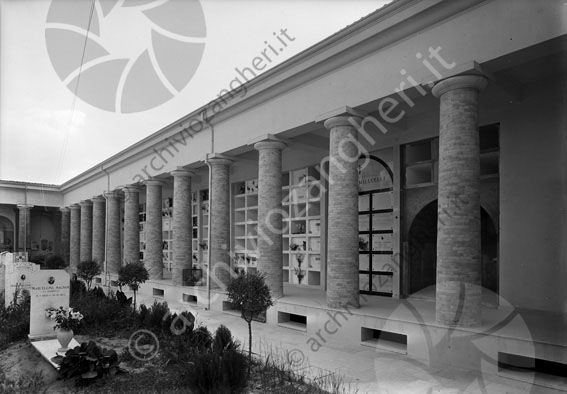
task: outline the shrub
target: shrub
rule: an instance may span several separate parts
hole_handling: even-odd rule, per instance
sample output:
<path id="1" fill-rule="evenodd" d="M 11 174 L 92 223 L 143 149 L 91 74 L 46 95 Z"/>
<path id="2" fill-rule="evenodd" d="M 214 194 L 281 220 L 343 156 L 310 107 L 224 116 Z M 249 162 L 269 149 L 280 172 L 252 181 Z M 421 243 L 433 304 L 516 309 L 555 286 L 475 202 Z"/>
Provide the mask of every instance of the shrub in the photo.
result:
<path id="1" fill-rule="evenodd" d="M 149 308 L 144 305 L 140 305 L 140 314 L 144 316 L 144 328 L 150 329 L 159 327 L 164 335 L 160 338 L 159 359 L 159 365 L 165 366 L 164 373 L 170 377 L 169 382 L 176 387 L 185 387 L 189 386 L 190 392 L 197 394 L 212 393 L 240 393 L 246 384 L 248 364 L 246 355 L 241 353 L 228 328 L 221 325 L 216 331 L 214 337 L 205 326 L 195 326 L 195 318 L 190 312 L 184 311 L 180 315 L 168 313 L 167 303 L 155 303 Z M 125 358 L 135 362 L 132 355 L 128 354 Z"/>
<path id="2" fill-rule="evenodd" d="M 114 334 L 122 330 L 128 330 L 139 325 L 138 313 L 130 308 L 120 303 L 112 292 L 107 295 L 98 287 L 90 291 L 70 298 L 70 306 L 77 310 L 81 311 L 84 317 L 79 333 L 89 332 L 93 332 L 98 335 L 103 333 Z"/>
<path id="3" fill-rule="evenodd" d="M 234 341 L 231 333 L 229 329 L 224 325 L 220 325 L 216 330 L 213 342 L 213 351 L 218 354 L 222 354 L 226 351 L 234 350 L 238 348 L 238 345 Z"/>
<path id="4" fill-rule="evenodd" d="M 21 339 L 25 339 L 29 333 L 30 313 L 30 301 L 29 297 L 25 297 L 20 304 L 13 302 L 7 307 L 4 306 L 4 301 L 0 299 L 0 348 L 10 343 Z"/>
<path id="5" fill-rule="evenodd" d="M 144 318 L 143 322 L 143 326 L 148 329 L 152 330 L 166 334 L 169 330 L 169 325 L 172 320 L 167 318 L 171 316 L 167 302 L 160 303 L 155 299 L 153 305 L 149 308 L 147 313 Z M 169 324 L 167 323 L 169 320 Z"/>
<path id="6" fill-rule="evenodd" d="M 206 352 L 195 355 L 193 361 L 189 366 L 186 376 L 189 386 L 199 394 L 210 394 L 241 393 L 246 386 L 247 378 L 246 370 L 247 366 L 246 356 L 235 350 L 231 350 L 223 353 L 222 355 L 214 352 Z"/>
<path id="7" fill-rule="evenodd" d="M 252 328 L 251 324 L 252 320 L 264 312 L 273 305 L 271 291 L 265 282 L 265 278 L 264 274 L 255 272 L 246 272 L 231 280 L 227 288 L 227 295 L 228 301 L 235 305 L 240 309 L 242 318 L 247 322 L 249 331 L 249 365 L 251 364 L 252 342 Z"/>
<path id="8" fill-rule="evenodd" d="M 70 283 L 70 295 L 71 299 L 84 296 L 86 294 L 87 290 L 84 282 L 80 281 L 75 275 L 71 278 Z"/>
<path id="9" fill-rule="evenodd" d="M 107 296 L 103 289 L 101 287 L 97 286 L 96 287 L 87 291 L 88 295 L 97 298 L 102 299 L 107 298 Z M 112 298 L 112 294 L 111 297 L 109 298 Z"/>
<path id="10" fill-rule="evenodd" d="M 183 311 L 180 315 L 174 314 L 169 325 L 169 332 L 173 334 L 164 340 L 160 349 L 161 356 L 165 364 L 180 365 L 190 362 L 196 350 L 194 342 L 196 342 L 193 337 L 193 333 L 195 318 L 189 311 Z M 178 373 L 184 373 L 182 368 Z"/>
<path id="11" fill-rule="evenodd" d="M 121 267 L 119 271 L 118 285 L 119 285 L 121 290 L 126 284 L 134 293 L 133 308 L 136 309 L 136 294 L 140 284 L 145 283 L 145 281 L 149 279 L 149 275 L 147 270 L 142 262 L 135 262 L 133 263 L 129 263 Z"/>
<path id="12" fill-rule="evenodd" d="M 143 325 L 145 320 L 149 313 L 149 309 L 147 308 L 145 304 L 141 304 L 139 308 L 139 312 L 138 316 L 140 325 Z"/>
<path id="13" fill-rule="evenodd" d="M 177 332 L 177 335 L 172 335 L 161 341 L 160 353 L 164 363 L 168 365 L 178 365 L 176 373 L 181 374 L 185 374 L 188 365 L 192 363 L 196 354 L 210 352 L 212 348 L 213 339 L 211 334 L 205 326 L 200 326 L 194 329 L 192 324 L 186 325 L 186 329 Z"/>
<path id="14" fill-rule="evenodd" d="M 119 290 L 116 293 L 116 297 L 120 304 L 124 306 L 130 306 L 132 303 L 132 297 L 127 297 L 124 292 L 123 292 Z"/>
<path id="15" fill-rule="evenodd" d="M 189 333 L 193 331 L 195 319 L 191 313 L 187 311 L 183 311 L 179 316 L 175 312 L 172 316 L 171 314 L 164 318 L 162 325 L 169 333 L 176 335 L 181 335 Z"/>
<path id="16" fill-rule="evenodd" d="M 83 261 L 78 264 L 77 270 L 77 274 L 79 278 L 85 281 L 88 290 L 90 290 L 93 278 L 101 274 L 102 270 L 98 263 L 95 261 L 89 260 L 91 261 Z"/>
<path id="17" fill-rule="evenodd" d="M 200 326 L 194 329 L 189 337 L 189 345 L 198 353 L 202 353 L 208 351 L 213 341 L 212 335 L 206 326 Z"/>

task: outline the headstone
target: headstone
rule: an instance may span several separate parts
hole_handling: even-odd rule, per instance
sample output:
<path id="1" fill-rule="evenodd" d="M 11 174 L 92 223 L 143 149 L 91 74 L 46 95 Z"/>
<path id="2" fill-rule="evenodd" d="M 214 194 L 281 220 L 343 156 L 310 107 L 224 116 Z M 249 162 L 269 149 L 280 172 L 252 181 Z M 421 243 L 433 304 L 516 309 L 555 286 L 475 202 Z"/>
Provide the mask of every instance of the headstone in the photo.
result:
<path id="1" fill-rule="evenodd" d="M 5 286 L 4 284 L 5 292 L 4 296 L 6 308 L 13 301 L 19 302 L 23 300 L 27 294 L 29 295 L 31 283 L 30 279 L 33 273 L 40 270 L 40 266 L 30 262 L 6 262 L 4 268 Z"/>
<path id="2" fill-rule="evenodd" d="M 17 261 L 18 262 L 28 262 L 27 253 L 23 252 L 12 253 L 6 251 L 0 253 L 0 294 L 8 301 L 7 306 L 12 299 L 13 301 L 13 293 L 9 294 L 6 290 L 6 264 L 12 264 Z"/>
<path id="3" fill-rule="evenodd" d="M 14 254 L 6 251 L 0 253 L 0 263 L 3 264 L 7 262 L 13 262 L 14 260 Z"/>
<path id="4" fill-rule="evenodd" d="M 57 335 L 54 329 L 55 322 L 46 315 L 46 310 L 50 308 L 58 309 L 59 307 L 68 308 L 70 296 L 70 278 L 68 273 L 62 270 L 42 270 L 33 273 L 31 280 L 31 298 L 30 321 L 30 331 L 29 338 L 33 340 L 37 339 L 53 338 Z"/>

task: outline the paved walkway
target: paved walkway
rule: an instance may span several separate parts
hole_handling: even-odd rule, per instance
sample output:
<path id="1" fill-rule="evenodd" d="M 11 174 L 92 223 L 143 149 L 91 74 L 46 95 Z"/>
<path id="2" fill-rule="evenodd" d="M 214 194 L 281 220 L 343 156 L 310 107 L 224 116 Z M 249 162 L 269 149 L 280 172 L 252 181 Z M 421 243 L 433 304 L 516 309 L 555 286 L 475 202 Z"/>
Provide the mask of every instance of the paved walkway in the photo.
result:
<path id="1" fill-rule="evenodd" d="M 283 327 L 253 322 L 253 351 L 259 354 L 276 353 L 293 368 L 303 370 L 307 376 L 315 377 L 333 374 L 344 381 L 345 392 L 363 394 L 428 394 L 432 393 L 495 394 L 564 394 L 567 390 L 563 391 L 551 389 L 530 383 L 521 382 L 494 375 L 448 368 L 438 369 L 430 369 L 419 362 L 402 355 L 363 346 L 352 347 L 329 341 L 316 351 L 311 350 L 308 344 L 309 334 L 305 332 Z M 225 324 L 247 349 L 248 329 L 246 323 L 240 317 L 227 313 L 189 308 L 185 305 L 168 304 L 172 310 L 181 310 L 190 309 L 196 315 L 197 321 L 208 327 L 212 333 L 221 324 Z M 154 300 L 147 300 L 146 304 L 151 304 Z"/>

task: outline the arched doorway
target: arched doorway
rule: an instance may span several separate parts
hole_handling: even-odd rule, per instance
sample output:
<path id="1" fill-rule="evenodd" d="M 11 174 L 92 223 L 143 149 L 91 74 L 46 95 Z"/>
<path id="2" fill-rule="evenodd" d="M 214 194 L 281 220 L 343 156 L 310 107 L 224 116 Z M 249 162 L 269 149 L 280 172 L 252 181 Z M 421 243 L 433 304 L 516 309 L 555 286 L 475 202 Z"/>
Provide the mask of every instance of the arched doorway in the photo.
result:
<path id="1" fill-rule="evenodd" d="M 418 213 L 413 221 L 408 234 L 409 244 L 409 260 L 410 282 L 409 290 L 411 295 L 412 294 L 436 284 L 436 253 L 437 231 L 437 199 L 427 205 Z"/>
<path id="2" fill-rule="evenodd" d="M 5 251 L 13 252 L 14 243 L 14 227 L 12 222 L 8 218 L 4 216 L 0 216 L 0 252 Z"/>
<path id="3" fill-rule="evenodd" d="M 434 200 L 421 209 L 414 219 L 408 233 L 409 286 L 409 294 L 419 294 L 425 298 L 435 297 L 434 287 L 436 283 L 437 209 L 437 200 Z M 498 234 L 494 223 L 486 211 L 481 207 L 481 247 L 482 269 L 482 286 L 494 294 L 498 294 Z M 491 302 L 494 300 L 486 300 Z"/>

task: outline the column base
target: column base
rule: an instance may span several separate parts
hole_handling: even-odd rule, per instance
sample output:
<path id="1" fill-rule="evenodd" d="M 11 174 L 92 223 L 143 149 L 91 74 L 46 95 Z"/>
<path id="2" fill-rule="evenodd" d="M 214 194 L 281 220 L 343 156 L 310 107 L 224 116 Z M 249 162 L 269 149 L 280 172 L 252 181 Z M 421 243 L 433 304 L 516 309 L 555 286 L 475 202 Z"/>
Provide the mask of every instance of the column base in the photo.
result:
<path id="1" fill-rule="evenodd" d="M 463 327 L 476 327 L 480 326 L 482 322 L 481 313 L 482 286 L 463 282 L 452 282 L 438 283 L 436 289 L 436 321 L 441 324 L 448 326 Z"/>

